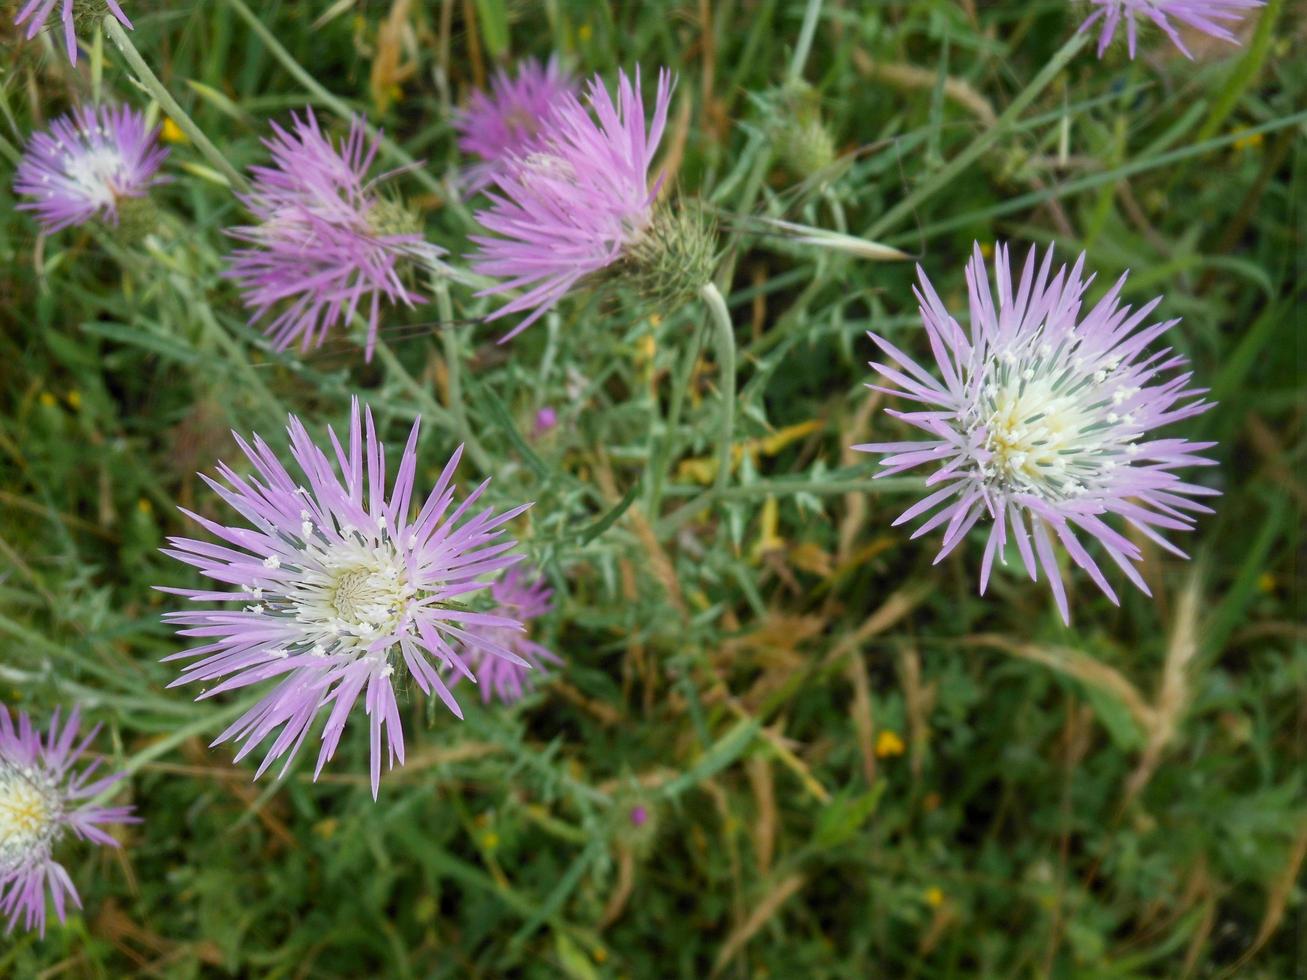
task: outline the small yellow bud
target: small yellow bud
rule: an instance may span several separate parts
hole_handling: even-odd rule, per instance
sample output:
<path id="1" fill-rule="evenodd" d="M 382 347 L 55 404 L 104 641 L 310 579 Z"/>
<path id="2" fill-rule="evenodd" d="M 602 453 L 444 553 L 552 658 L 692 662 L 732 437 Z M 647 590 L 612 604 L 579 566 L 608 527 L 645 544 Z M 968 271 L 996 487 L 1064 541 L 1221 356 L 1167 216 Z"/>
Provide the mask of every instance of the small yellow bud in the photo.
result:
<path id="1" fill-rule="evenodd" d="M 339 821 L 335 818 L 327 818 L 320 821 L 313 826 L 313 832 L 325 840 L 330 840 L 334 835 L 339 825 Z"/>
<path id="2" fill-rule="evenodd" d="M 940 888 L 936 886 L 932 886 L 926 890 L 924 897 L 927 904 L 933 908 L 938 908 L 943 904 L 944 898 L 944 894 Z"/>
<path id="3" fill-rule="evenodd" d="M 884 758 L 902 755 L 905 750 L 905 744 L 900 736 L 895 731 L 884 729 L 878 734 L 875 746 L 875 753 L 878 758 Z"/>
<path id="4" fill-rule="evenodd" d="M 187 143 L 189 139 L 179 126 L 170 117 L 165 117 L 161 129 L 161 137 L 165 142 L 172 143 Z"/>

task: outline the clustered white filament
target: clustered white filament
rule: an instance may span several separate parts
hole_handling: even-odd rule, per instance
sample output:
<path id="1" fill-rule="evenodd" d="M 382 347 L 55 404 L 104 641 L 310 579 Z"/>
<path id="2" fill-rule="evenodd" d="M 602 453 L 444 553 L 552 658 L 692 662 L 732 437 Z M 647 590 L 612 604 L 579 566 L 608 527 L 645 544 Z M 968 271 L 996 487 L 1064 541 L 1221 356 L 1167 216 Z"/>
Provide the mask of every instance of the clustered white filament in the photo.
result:
<path id="1" fill-rule="evenodd" d="M 296 636 L 291 649 L 272 649 L 269 654 L 277 660 L 305 652 L 316 657 L 345 655 L 354 658 L 368 655 L 381 663 L 389 651 L 372 649 L 379 640 L 416 629 L 410 612 L 419 592 L 412 581 L 405 556 L 387 531 L 384 517 L 378 518 L 380 533 L 373 536 L 347 526 L 340 528 L 340 538 L 316 533 L 310 512 L 304 510 L 301 515 L 301 542 L 288 541 L 300 555 L 292 567 L 279 555 L 269 555 L 262 564 L 270 571 L 284 570 L 294 572 L 289 584 L 280 576 L 259 577 L 258 583 L 245 588 L 256 601 L 246 611 L 276 617 Z"/>
<path id="2" fill-rule="evenodd" d="M 1107 354 L 1086 354 L 1078 337 L 1065 336 L 1052 343 L 1042 328 L 998 351 L 988 350 L 972 375 L 971 389 L 974 394 L 965 421 L 973 440 L 980 477 L 989 489 L 1006 494 L 1030 494 L 1051 502 L 1081 497 L 1102 488 L 1114 471 L 1138 451 L 1134 441 L 1142 431 L 1130 406 L 1140 388 L 1128 384 L 1130 375 L 1119 374 L 1120 358 Z"/>
<path id="3" fill-rule="evenodd" d="M 38 771 L 0 759 L 0 875 L 21 866 L 33 855 L 48 850 L 57 835 L 60 825 L 61 802 L 55 787 Z"/>

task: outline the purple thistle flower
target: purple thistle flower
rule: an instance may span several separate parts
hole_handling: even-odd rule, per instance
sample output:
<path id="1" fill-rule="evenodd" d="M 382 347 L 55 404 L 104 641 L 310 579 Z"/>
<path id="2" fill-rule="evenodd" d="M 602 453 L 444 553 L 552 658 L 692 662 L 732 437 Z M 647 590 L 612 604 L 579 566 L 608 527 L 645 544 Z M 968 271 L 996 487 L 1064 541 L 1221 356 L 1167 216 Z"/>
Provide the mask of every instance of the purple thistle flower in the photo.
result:
<path id="1" fill-rule="evenodd" d="M 923 411 L 887 412 L 928 433 L 927 440 L 861 445 L 854 449 L 883 454 L 881 477 L 931 463 L 938 466 L 925 483 L 936 490 L 901 514 L 895 525 L 935 511 L 912 535 L 913 539 L 947 522 L 937 564 L 983 519 L 991 523 L 980 574 L 980 593 L 984 594 L 995 556 L 1003 562 L 1009 533 L 1032 580 L 1042 566 L 1064 621 L 1070 623 L 1067 600 L 1052 546 L 1053 536 L 1114 604 L 1118 600 L 1099 567 L 1077 538 L 1077 531 L 1090 535 L 1145 595 L 1150 592 L 1134 564 L 1143 558 L 1139 547 L 1103 520 L 1112 514 L 1169 552 L 1187 557 L 1159 533 L 1193 529 L 1191 513 L 1211 510 L 1187 498 L 1217 494 L 1215 490 L 1181 481 L 1173 471 L 1185 465 L 1215 465 L 1199 453 L 1215 444 L 1148 437 L 1153 429 L 1206 411 L 1201 389 L 1188 388 L 1191 373 L 1170 374 L 1186 361 L 1167 347 L 1148 354 L 1146 348 L 1179 320 L 1141 325 L 1162 300 L 1159 296 L 1135 312 L 1119 301 L 1126 274 L 1082 317 L 1081 299 L 1094 278 L 1082 279 L 1083 253 L 1069 273 L 1064 265 L 1052 277 L 1052 247 L 1036 271 L 1036 249 L 1030 251 L 1018 285 L 1013 282 L 1005 246 L 996 250 L 997 308 L 986 278 L 986 267 L 977 244 L 966 274 L 970 301 L 970 337 L 947 311 L 919 266 L 920 290 L 914 290 L 942 382 L 881 336 L 870 335 L 895 365 L 871 364 L 898 388 L 870 387 L 921 403 Z"/>
<path id="2" fill-rule="evenodd" d="M 233 252 L 226 276 L 236 281 L 255 321 L 288 300 L 288 305 L 264 328 L 279 351 L 297 342 L 302 352 L 321 344 L 330 328 L 348 322 L 362 305 L 369 327 L 365 358 L 370 360 L 375 347 L 381 298 L 411 307 L 424 299 L 404 286 L 398 271 L 405 261 L 435 265 L 444 250 L 423 240 L 418 223 L 399 203 L 379 196 L 376 185 L 399 171 L 367 179 L 378 151 L 380 136 L 369 143 L 363 119 L 354 118 L 348 136 L 336 147 L 321 130 L 311 109 L 306 109 L 304 119 L 293 114 L 290 132 L 272 122 L 273 137 L 263 141 L 273 156 L 273 166 L 252 167 L 253 190 L 240 199 L 260 224 L 229 229 L 228 234 L 249 246 Z"/>
<path id="3" fill-rule="evenodd" d="M 481 688 L 482 701 L 487 704 L 494 695 L 506 705 L 516 702 L 532 689 L 534 674 L 528 672 L 542 670 L 545 663 L 561 664 L 562 660 L 548 649 L 532 640 L 524 633 L 504 630 L 497 633 L 496 638 L 501 645 L 519 656 L 524 663 L 513 662 L 479 651 L 474 651 L 476 679 Z M 552 610 L 552 590 L 539 580 L 528 582 L 518 568 L 511 568 L 491 586 L 491 594 L 496 603 L 495 612 L 524 624 Z"/>
<path id="4" fill-rule="evenodd" d="M 551 406 L 544 406 L 538 410 L 535 416 L 532 433 L 534 438 L 540 438 L 555 428 L 558 422 L 557 411 Z"/>
<path id="5" fill-rule="evenodd" d="M 319 714 L 329 709 L 314 778 L 335 752 L 349 713 L 361 695 L 370 720 L 372 792 L 375 799 L 380 779 L 382 727 L 387 729 L 390 766 L 404 762 L 404 741 L 392 676 L 404 667 L 425 694 L 435 694 L 460 718 L 458 704 L 432 664 L 471 678 L 457 646 L 520 662 L 520 658 L 497 639 L 501 631 L 522 630 L 521 623 L 505 616 L 472 611 L 466 599 L 489 584 L 484 579 L 514 563 L 514 540 L 501 538 L 503 526 L 530 507 L 528 503 L 497 515 L 489 508 L 467 518 L 489 481 L 485 481 L 451 511 L 456 491 L 451 481 L 462 451 L 456 450 L 415 518 L 411 516 L 417 466 L 418 422 L 411 431 L 388 499 L 384 448 L 376 434 L 370 410 L 361 415 L 354 400 L 347 449 L 329 429 L 334 460 L 313 443 L 299 418 L 289 417 L 290 450 L 303 476 L 295 480 L 261 438 L 235 440 L 256 471 L 247 479 L 222 463 L 217 470 L 227 487 L 204 476 L 205 482 L 243 517 L 249 526 L 228 526 L 182 511 L 225 544 L 174 537 L 165 552 L 233 590 L 227 591 L 161 589 L 202 602 L 242 602 L 240 610 L 208 609 L 167 614 L 183 636 L 205 638 L 205 645 L 167 658 L 197 658 L 174 684 L 220 682 L 202 692 L 199 699 L 270 680 L 276 686 L 213 742 L 242 741 L 237 762 L 277 728 L 281 729 L 254 777 L 285 755 L 284 775 Z"/>
<path id="6" fill-rule="evenodd" d="M 491 184 L 504 161 L 523 154 L 533 146 L 553 109 L 564 95 L 575 97 L 577 83 L 571 73 L 561 67 L 555 55 L 544 65 L 532 58 L 519 63 L 516 76 L 509 76 L 502 68 L 497 71 L 489 93 L 477 90 L 472 93 L 466 106 L 455 113 L 452 122 L 459 134 L 458 146 L 463 153 L 480 157 L 482 162 L 469 167 L 465 174 L 469 192 L 474 193 Z"/>
<path id="7" fill-rule="evenodd" d="M 77 773 L 73 769 L 99 730 L 98 725 L 75 746 L 80 720 L 76 707 L 61 726 L 58 709 L 54 712 L 44 739 L 27 714 L 18 711 L 16 725 L 5 705 L 0 704 L 0 915 L 8 916 L 8 932 L 12 932 L 21 917 L 25 930 L 36 928 L 45 936 L 47 887 L 60 923 L 65 922 L 68 900 L 79 909 L 82 901 L 65 868 L 53 858 L 54 848 L 67 832 L 96 844 L 117 847 L 119 843 L 101 828 L 102 824 L 139 822 L 131 806 L 105 807 L 85 803 L 124 778 L 120 773 L 91 780 L 101 761 L 97 759 Z"/>
<path id="8" fill-rule="evenodd" d="M 1118 24 L 1124 19 L 1130 58 L 1135 58 L 1137 43 L 1137 17 L 1149 20 L 1162 30 L 1186 57 L 1193 58 L 1171 18 L 1215 38 L 1236 43 L 1238 38 L 1221 22 L 1238 22 L 1249 11 L 1265 4 L 1265 0 L 1088 0 L 1096 8 L 1079 29 L 1085 31 L 1098 21 L 1102 21 L 1098 42 L 1097 54 L 1101 58 L 1114 38 Z"/>
<path id="9" fill-rule="evenodd" d="M 14 22 L 16 27 L 21 27 L 25 21 L 29 21 L 26 39 L 31 40 L 40 30 L 57 5 L 61 6 L 60 14 L 64 30 L 66 48 L 70 61 L 75 65 L 78 58 L 77 42 L 75 32 L 75 4 L 82 0 L 30 0 L 17 14 Z M 104 0 L 105 7 L 123 26 L 130 30 L 134 27 L 116 0 Z"/>
<path id="10" fill-rule="evenodd" d="M 15 193 L 34 199 L 17 205 L 19 209 L 32 211 L 48 233 L 102 216 L 117 224 L 119 206 L 124 199 L 144 197 L 150 187 L 164 180 L 156 173 L 169 152 L 158 144 L 159 128 L 147 129 L 144 115 L 125 106 L 97 108 L 82 106 L 54 121 L 47 131 L 34 134 L 17 169 L 14 182 Z"/>
<path id="11" fill-rule="evenodd" d="M 494 179 L 498 189 L 487 193 L 492 205 L 476 214 L 480 223 L 497 237 L 472 236 L 480 250 L 473 260 L 475 272 L 503 280 L 477 295 L 496 295 L 520 289 L 525 291 L 492 314 L 488 320 L 528 310 L 530 314 L 501 340 L 506 341 L 531 325 L 581 280 L 615 263 L 648 228 L 661 179 L 650 188 L 648 171 L 664 130 L 672 86 L 670 72 L 660 69 L 652 119 L 647 126 L 640 93 L 640 72 L 637 67 L 634 82 L 620 71 L 616 103 L 597 75 L 589 84 L 586 97 L 594 118 L 573 93 L 561 93 L 554 112 L 530 149 L 506 160 Z"/>

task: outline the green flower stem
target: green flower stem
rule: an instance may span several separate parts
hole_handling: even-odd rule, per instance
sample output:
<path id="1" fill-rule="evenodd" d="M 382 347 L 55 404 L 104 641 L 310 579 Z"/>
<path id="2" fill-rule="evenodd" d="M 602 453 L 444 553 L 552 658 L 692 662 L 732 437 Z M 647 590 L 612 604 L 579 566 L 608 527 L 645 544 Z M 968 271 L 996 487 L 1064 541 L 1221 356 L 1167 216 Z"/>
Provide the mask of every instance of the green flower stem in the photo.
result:
<path id="1" fill-rule="evenodd" d="M 2 135 L 0 135 L 0 155 L 3 155 L 12 165 L 17 166 L 21 160 L 21 154 L 19 150 Z"/>
<path id="2" fill-rule="evenodd" d="M 702 347 L 704 330 L 696 330 L 683 352 L 672 381 L 672 386 L 663 436 L 650 459 L 650 478 L 648 482 L 648 495 L 645 512 L 652 517 L 658 514 L 666 483 L 668 465 L 674 453 L 677 432 L 686 394 L 696 361 Z"/>
<path id="3" fill-rule="evenodd" d="M 1059 76 L 1063 69 L 1088 41 L 1088 34 L 1078 31 L 1054 55 L 1039 73 L 998 118 L 995 124 L 985 129 L 968 147 L 933 174 L 913 192 L 888 211 L 861 236 L 874 241 L 880 241 L 883 234 L 908 217 L 923 203 L 944 188 L 949 186 L 996 142 L 1007 135 L 1014 127 L 1021 114 L 1052 81 Z"/>
<path id="4" fill-rule="evenodd" d="M 719 454 L 719 463 L 713 492 L 719 494 L 726 488 L 733 462 L 733 436 L 736 393 L 736 352 L 733 326 L 726 303 L 715 284 L 710 281 L 700 289 L 700 295 L 708 309 L 715 328 L 717 351 L 721 376 L 721 392 L 723 400 Z"/>
<path id="5" fill-rule="evenodd" d="M 822 0 L 808 0 L 800 32 L 789 67 L 788 80 L 792 83 L 800 80 L 810 52 L 822 5 Z"/>
<path id="6" fill-rule="evenodd" d="M 112 15 L 106 14 L 102 22 L 105 31 L 114 42 L 146 90 L 160 105 L 169 118 L 186 134 L 196 147 L 223 176 L 234 191 L 243 194 L 248 193 L 249 185 L 246 179 L 225 157 L 173 97 L 143 59 L 121 26 Z"/>
<path id="7" fill-rule="evenodd" d="M 467 414 L 461 379 L 462 346 L 460 342 L 460 330 L 456 324 L 447 279 L 442 276 L 432 276 L 432 286 L 440 323 L 437 330 L 440 337 L 447 370 L 449 410 L 459 437 L 465 446 L 468 454 L 482 472 L 488 474 L 493 472 L 490 458 L 473 433 Z"/>

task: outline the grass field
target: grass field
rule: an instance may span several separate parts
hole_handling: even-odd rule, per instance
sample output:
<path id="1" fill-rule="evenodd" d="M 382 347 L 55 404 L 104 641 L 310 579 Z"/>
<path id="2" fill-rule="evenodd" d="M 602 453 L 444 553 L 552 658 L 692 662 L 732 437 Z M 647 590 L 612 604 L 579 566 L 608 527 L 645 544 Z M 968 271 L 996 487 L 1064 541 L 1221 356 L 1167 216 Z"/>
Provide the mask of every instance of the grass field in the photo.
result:
<path id="1" fill-rule="evenodd" d="M 0 701 L 38 719 L 73 703 L 104 726 L 93 748 L 130 775 L 113 799 L 136 807 L 142 823 L 115 828 L 119 851 L 64 839 L 57 850 L 85 904 L 41 938 L 20 928 L 0 943 L 0 976 L 521 977 L 1293 977 L 1303 970 L 1307 657 L 1300 589 L 1303 483 L 1307 27 L 1292 3 L 1273 0 L 1244 19 L 1236 45 L 1187 33 L 1194 60 L 1148 29 L 1131 61 L 1121 39 L 1099 60 L 1079 3 L 918 0 L 469 0 L 140 3 L 124 49 L 90 16 L 75 69 L 56 30 L 26 41 L 0 16 L 0 605 Z M 232 514 L 195 474 L 244 463 L 230 434 L 258 432 L 280 453 L 290 412 L 318 435 L 347 423 L 351 395 L 368 403 L 395 462 L 416 416 L 422 494 L 462 442 L 461 490 L 490 477 L 489 504 L 536 503 L 511 529 L 556 592 L 533 636 L 564 659 L 519 705 L 488 704 L 465 682 L 461 722 L 407 682 L 399 691 L 409 753 L 372 798 L 362 706 L 317 782 L 308 748 L 281 781 L 209 742 L 251 701 L 245 690 L 199 702 L 164 657 L 187 646 L 160 617 L 185 601 L 153 587 L 198 588 L 200 575 L 159 552 L 167 536 L 197 533 L 178 506 L 224 521 Z M 576 291 L 512 342 L 464 274 L 427 305 L 384 307 L 376 356 L 363 360 L 361 323 L 308 352 L 273 350 L 224 273 L 231 226 L 248 221 L 230 186 L 265 161 L 267 125 L 309 105 L 335 135 L 359 112 L 386 133 L 379 170 L 424 162 L 389 181 L 462 270 L 480 203 L 460 196 L 452 111 L 502 63 L 555 53 L 581 78 L 641 66 L 648 94 L 660 65 L 678 77 L 657 166 L 681 201 L 700 199 L 719 230 L 716 278 L 734 325 L 734 382 L 705 304 L 641 302 L 621 282 Z M 1062 555 L 1073 620 L 1011 563 L 978 595 L 981 531 L 935 566 L 940 537 L 890 525 L 923 491 L 916 472 L 875 482 L 876 459 L 849 446 L 908 438 L 874 383 L 872 329 L 929 362 L 913 287 L 917 261 L 964 325 L 971 244 L 1049 245 L 1097 272 L 1092 299 L 1129 268 L 1125 299 L 1183 321 L 1167 335 L 1218 407 L 1166 433 L 1215 442 L 1215 466 L 1187 476 L 1222 492 L 1175 558 L 1141 537 L 1149 599 L 1110 567 L 1117 607 Z M 46 236 L 7 188 L 26 140 L 73 104 L 125 101 L 162 123 L 170 155 L 142 230 L 94 222 Z M 841 232 L 903 251 L 910 261 L 881 261 L 783 236 L 764 217 Z M 733 407 L 733 468 L 717 481 L 725 400 Z"/>

